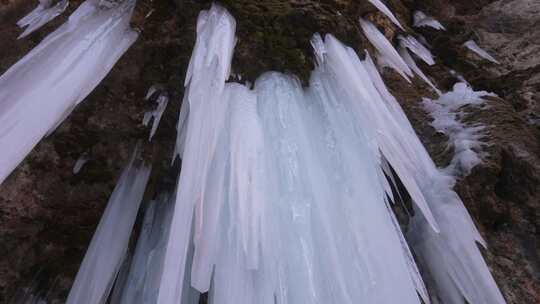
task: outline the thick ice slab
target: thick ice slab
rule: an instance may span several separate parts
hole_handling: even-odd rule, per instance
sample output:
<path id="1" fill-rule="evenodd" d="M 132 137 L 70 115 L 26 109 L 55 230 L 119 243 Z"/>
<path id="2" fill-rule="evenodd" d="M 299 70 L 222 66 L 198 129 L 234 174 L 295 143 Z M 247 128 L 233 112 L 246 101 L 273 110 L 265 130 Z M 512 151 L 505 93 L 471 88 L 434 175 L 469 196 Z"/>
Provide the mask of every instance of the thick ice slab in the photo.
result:
<path id="1" fill-rule="evenodd" d="M 0 184 L 43 137 L 54 130 L 71 112 L 102 80 L 120 57 L 137 38 L 137 33 L 130 29 L 129 22 L 134 5 L 134 0 L 126 0 L 118 3 L 110 8 L 101 7 L 98 0 L 87 0 L 72 14 L 67 22 L 48 36 L 36 47 L 0 77 L 0 146 L 11 149 L 0 149 Z"/>
<path id="2" fill-rule="evenodd" d="M 131 233 L 150 173 L 150 168 L 143 165 L 135 165 L 137 152 L 135 151 L 131 161 L 122 174 L 112 194 L 80 267 L 66 302 L 70 304 L 89 304 L 106 303 L 111 288 L 126 254 Z"/>
<path id="3" fill-rule="evenodd" d="M 26 27 L 26 29 L 19 35 L 18 39 L 23 38 L 30 34 L 36 30 L 65 11 L 69 4 L 69 0 L 62 0 L 53 5 L 52 0 L 39 0 L 39 3 L 37 7 L 27 15 L 18 21 L 17 25 L 22 28 Z"/>

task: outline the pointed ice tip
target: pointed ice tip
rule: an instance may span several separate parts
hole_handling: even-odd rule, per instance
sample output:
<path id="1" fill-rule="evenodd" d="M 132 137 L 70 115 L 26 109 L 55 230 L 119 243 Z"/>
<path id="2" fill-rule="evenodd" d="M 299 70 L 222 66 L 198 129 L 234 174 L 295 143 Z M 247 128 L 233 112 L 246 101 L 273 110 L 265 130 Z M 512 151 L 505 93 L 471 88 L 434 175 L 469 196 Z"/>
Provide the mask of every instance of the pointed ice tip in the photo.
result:
<path id="1" fill-rule="evenodd" d="M 384 14 L 396 25 L 402 30 L 405 31 L 404 27 L 403 27 L 395 16 L 386 5 L 379 0 L 369 0 L 370 4 L 371 3 L 377 8 Z"/>
<path id="2" fill-rule="evenodd" d="M 324 62 L 324 56 L 327 52 L 325 47 L 324 42 L 320 34 L 319 33 L 314 33 L 310 42 L 313 48 L 314 53 L 317 65 L 322 65 Z"/>
<path id="3" fill-rule="evenodd" d="M 474 40 L 469 40 L 463 44 L 466 47 L 478 55 L 482 58 L 497 64 L 501 63 L 498 61 L 487 52 L 479 46 L 478 45 Z"/>

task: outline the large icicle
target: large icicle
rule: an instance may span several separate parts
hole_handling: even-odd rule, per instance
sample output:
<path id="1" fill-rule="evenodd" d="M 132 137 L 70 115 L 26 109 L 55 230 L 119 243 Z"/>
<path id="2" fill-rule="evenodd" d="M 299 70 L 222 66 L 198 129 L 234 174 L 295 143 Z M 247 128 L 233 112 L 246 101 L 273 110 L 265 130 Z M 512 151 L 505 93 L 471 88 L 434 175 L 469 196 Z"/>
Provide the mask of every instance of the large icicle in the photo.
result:
<path id="1" fill-rule="evenodd" d="M 66 302 L 70 304 L 91 304 L 106 303 L 113 283 L 119 270 L 127 250 L 131 233 L 150 173 L 150 168 L 143 165 L 136 166 L 137 151 L 135 151 L 129 164 L 123 172 L 110 198 L 101 220 L 97 227 L 78 272 Z"/>
<path id="2" fill-rule="evenodd" d="M 180 175 L 175 208 L 166 253 L 158 300 L 159 303 L 174 303 L 183 297 L 183 286 L 186 274 L 186 264 L 191 235 L 190 227 L 194 226 L 195 234 L 201 234 L 203 210 L 202 203 L 209 194 L 206 194 L 206 179 L 215 177 L 208 174 L 217 146 L 220 133 L 225 131 L 224 120 L 227 113 L 227 104 L 220 99 L 225 85 L 225 81 L 229 76 L 233 51 L 236 41 L 235 32 L 236 24 L 234 19 L 224 8 L 214 4 L 210 10 L 201 12 L 197 24 L 197 39 L 186 77 L 186 90 L 183 107 L 189 106 L 189 118 L 185 117 L 186 138 L 180 138 L 181 153 L 183 167 Z M 195 217 L 197 224 L 192 224 L 196 204 L 199 204 Z M 210 190 L 221 191 L 215 185 Z M 211 276 L 211 269 L 207 270 L 206 276 Z M 216 193 L 218 199 L 224 195 Z"/>
<path id="3" fill-rule="evenodd" d="M 137 38 L 137 33 L 130 29 L 129 23 L 135 0 L 127 0 L 117 3 L 111 8 L 101 7 L 98 0 L 87 0 L 72 14 L 67 22 L 48 36 L 36 47 L 0 77 L 0 147 L 10 147 L 10 149 L 0 149 L 0 184 L 39 141 L 42 137 L 51 132 L 67 117 L 77 104 L 83 100 L 102 80 L 120 57 Z"/>
<path id="4" fill-rule="evenodd" d="M 396 25 L 401 29 L 404 30 L 403 26 L 400 23 L 395 16 L 385 4 L 379 0 L 369 0 L 369 2 L 373 4 L 376 7 L 384 14 Z"/>
<path id="5" fill-rule="evenodd" d="M 405 63 L 391 43 L 386 38 L 376 27 L 372 22 L 360 18 L 359 21 L 362 28 L 365 34 L 368 39 L 373 45 L 377 50 L 384 60 L 385 64 L 389 66 L 398 72 L 405 79 L 410 82 L 409 77 L 413 77 L 412 71 L 406 63 Z"/>
<path id="6" fill-rule="evenodd" d="M 477 44 L 474 40 L 469 40 L 464 43 L 464 46 L 478 55 L 482 58 L 497 64 L 499 64 L 499 62 L 492 56 L 484 50 L 479 46 Z"/>
<path id="7" fill-rule="evenodd" d="M 21 33 L 18 39 L 23 38 L 36 30 L 65 11 L 69 4 L 69 0 L 59 0 L 54 6 L 52 0 L 39 0 L 39 3 L 37 7 L 27 15 L 18 21 L 17 25 L 22 28 L 26 27 L 23 33 Z"/>

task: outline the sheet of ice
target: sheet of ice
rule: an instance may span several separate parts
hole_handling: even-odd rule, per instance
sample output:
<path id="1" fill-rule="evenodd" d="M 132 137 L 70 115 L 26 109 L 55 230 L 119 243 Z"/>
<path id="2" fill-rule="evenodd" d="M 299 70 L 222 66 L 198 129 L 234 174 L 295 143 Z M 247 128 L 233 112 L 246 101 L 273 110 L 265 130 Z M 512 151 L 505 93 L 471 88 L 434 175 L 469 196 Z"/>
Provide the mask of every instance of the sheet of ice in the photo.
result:
<path id="1" fill-rule="evenodd" d="M 67 8 L 69 4 L 69 0 L 61 0 L 54 4 L 52 0 L 39 0 L 39 3 L 37 7 L 27 15 L 19 20 L 17 23 L 18 26 L 22 28 L 26 27 L 26 29 L 19 35 L 18 40 L 28 35 L 59 15 Z"/>
<path id="2" fill-rule="evenodd" d="M 464 47 L 465 45 L 467 48 L 475 53 L 480 56 L 480 57 L 497 64 L 500 64 L 497 60 L 484 50 L 480 47 L 478 46 L 476 42 L 472 40 L 468 40 L 468 41 L 464 43 Z"/>
<path id="3" fill-rule="evenodd" d="M 441 92 L 431 81 L 416 64 L 416 63 L 412 57 L 409 53 L 406 48 L 400 46 L 399 51 L 400 55 L 407 64 L 414 72 L 416 74 L 434 90 L 438 95 L 439 95 L 443 94 Z"/>
<path id="4" fill-rule="evenodd" d="M 137 155 L 136 149 L 130 162 L 123 172 L 111 196 L 85 255 L 67 299 L 66 304 L 93 304 L 106 302 L 115 279 L 126 254 L 131 233 L 150 173 L 150 167 L 135 164 Z"/>
<path id="5" fill-rule="evenodd" d="M 378 51 L 380 55 L 384 58 L 385 64 L 389 66 L 398 72 L 405 79 L 410 82 L 409 77 L 413 77 L 412 71 L 409 67 L 403 60 L 391 43 L 386 38 L 376 27 L 373 23 L 362 18 L 360 18 L 359 21 L 362 28 L 366 36 L 371 43 Z"/>
<path id="6" fill-rule="evenodd" d="M 143 119 L 143 125 L 148 126 L 151 121 L 152 126 L 151 131 L 149 137 L 150 142 L 156 131 L 162 116 L 167 106 L 169 99 L 168 93 L 163 90 L 159 92 L 155 101 L 157 105 L 155 109 L 151 111 L 145 113 Z M 150 100 L 155 93 L 158 92 L 156 87 L 152 86 L 149 90 L 146 96 L 146 100 Z"/>
<path id="7" fill-rule="evenodd" d="M 74 166 L 72 171 L 75 175 L 79 173 L 83 166 L 90 160 L 89 156 L 87 152 L 83 152 L 77 160 Z"/>
<path id="8" fill-rule="evenodd" d="M 384 14 L 396 25 L 401 29 L 404 30 L 403 26 L 400 23 L 395 16 L 390 10 L 382 1 L 378 0 L 369 0 L 370 4 L 371 3 L 376 7 Z"/>
<path id="9" fill-rule="evenodd" d="M 435 63 L 433 56 L 429 50 L 412 36 L 405 37 L 400 35 L 398 38 L 400 42 L 400 47 L 408 49 L 425 62 L 429 65 L 434 65 Z"/>
<path id="10" fill-rule="evenodd" d="M 120 57 L 137 38 L 137 33 L 130 29 L 129 23 L 135 0 L 119 2 L 110 8 L 101 7 L 98 0 L 87 0 L 71 15 L 68 21 L 48 36 L 36 47 L 0 77 L 0 146 L 11 149 L 0 149 L 0 184 L 43 137 L 54 130 L 71 112 L 102 80 Z"/>
<path id="11" fill-rule="evenodd" d="M 482 91 L 474 91 L 471 87 L 464 83 L 458 83 L 454 85 L 453 90 L 442 95 L 436 100 L 432 100 L 424 98 L 423 103 L 424 107 L 433 119 L 431 125 L 438 131 L 443 133 L 449 137 L 450 145 L 454 150 L 454 156 L 449 165 L 445 170 L 447 174 L 455 176 L 463 175 L 467 175 L 473 167 L 481 162 L 481 152 L 482 144 L 480 140 L 483 135 L 482 131 L 485 127 L 481 125 L 474 125 L 470 126 L 466 125 L 461 121 L 460 117 L 464 115 L 461 109 L 465 106 L 479 106 L 485 104 L 484 96 L 496 96 L 495 94 Z"/>
<path id="12" fill-rule="evenodd" d="M 432 17 L 428 16 L 424 13 L 421 11 L 415 11 L 413 17 L 413 26 L 416 27 L 431 27 L 437 30 L 446 30 L 444 26 L 438 21 Z"/>

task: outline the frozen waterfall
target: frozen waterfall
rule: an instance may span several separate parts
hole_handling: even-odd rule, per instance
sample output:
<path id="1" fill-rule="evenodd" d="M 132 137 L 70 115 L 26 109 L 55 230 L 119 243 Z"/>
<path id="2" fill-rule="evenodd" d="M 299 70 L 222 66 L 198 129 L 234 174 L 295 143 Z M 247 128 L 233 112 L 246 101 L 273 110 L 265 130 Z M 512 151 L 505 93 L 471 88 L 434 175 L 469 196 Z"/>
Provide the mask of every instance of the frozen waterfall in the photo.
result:
<path id="1" fill-rule="evenodd" d="M 318 66 L 313 72 L 308 88 L 303 88 L 295 77 L 273 72 L 264 73 L 252 88 L 228 81 L 235 42 L 235 19 L 225 10 L 215 4 L 210 10 L 201 12 L 197 26 L 197 40 L 186 78 L 186 91 L 179 121 L 177 151 L 182 159 L 183 166 L 179 179 L 157 303 L 198 303 L 192 289 L 209 293 L 209 303 L 429 303 L 429 297 L 406 239 L 429 275 L 429 284 L 433 284 L 444 303 L 505 303 L 477 247 L 483 241 L 457 194 L 452 189 L 454 180 L 436 168 L 394 97 L 390 94 L 368 54 L 364 62 L 350 49 L 328 34 L 324 39 L 316 34 L 313 40 Z M 393 171 L 403 184 L 413 199 L 414 215 L 405 239 L 391 210 Z M 394 62 L 405 75 L 411 73 L 394 48 L 390 49 L 369 24 L 361 20 L 362 25 L 381 52 Z"/>

